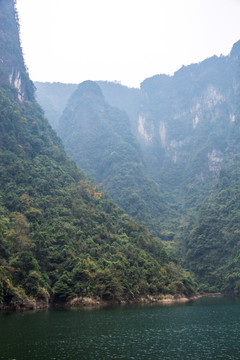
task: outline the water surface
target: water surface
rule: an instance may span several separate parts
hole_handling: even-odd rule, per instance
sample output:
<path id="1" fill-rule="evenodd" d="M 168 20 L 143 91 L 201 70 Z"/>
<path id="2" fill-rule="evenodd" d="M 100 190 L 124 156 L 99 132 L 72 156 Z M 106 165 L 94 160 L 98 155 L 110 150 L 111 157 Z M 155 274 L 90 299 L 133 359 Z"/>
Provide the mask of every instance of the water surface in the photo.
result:
<path id="1" fill-rule="evenodd" d="M 95 360 L 117 359 L 136 360 L 158 360 L 212 360 L 216 359 L 231 360 L 240 360 L 240 300 L 235 298 L 211 298 L 209 299 L 201 299 L 187 304 L 166 306 L 145 306 L 111 307 L 103 309 L 85 310 L 76 310 L 52 309 L 47 311 L 33 312 L 0 313 L 0 359 L 8 360 L 12 359 L 21 360 L 64 360 L 68 359 Z"/>

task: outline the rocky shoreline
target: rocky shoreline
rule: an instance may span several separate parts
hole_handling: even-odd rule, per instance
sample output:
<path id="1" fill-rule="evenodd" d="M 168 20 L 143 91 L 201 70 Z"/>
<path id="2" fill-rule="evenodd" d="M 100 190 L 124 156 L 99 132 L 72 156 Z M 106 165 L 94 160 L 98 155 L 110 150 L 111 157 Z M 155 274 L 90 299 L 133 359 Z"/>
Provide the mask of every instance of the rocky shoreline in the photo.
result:
<path id="1" fill-rule="evenodd" d="M 140 296 L 136 298 L 130 299 L 104 300 L 100 298 L 88 297 L 85 296 L 81 297 L 76 297 L 66 302 L 62 303 L 52 303 L 47 301 L 27 300 L 23 302 L 17 302 L 12 304 L 8 304 L 0 303 L 0 310 L 17 311 L 22 310 L 41 310 L 60 306 L 68 308 L 86 308 L 90 309 L 106 307 L 110 306 L 127 305 L 149 305 L 153 304 L 166 305 L 186 303 L 187 302 L 196 300 L 203 297 L 219 297 L 224 296 L 224 294 L 218 293 L 206 293 L 202 294 L 197 294 L 189 297 L 182 295 L 159 295 L 155 296 L 149 295 Z"/>
<path id="2" fill-rule="evenodd" d="M 51 306 L 49 302 L 47 301 L 40 301 L 29 299 L 30 300 L 19 301 L 9 304 L 4 303 L 0 303 L 0 311 L 4 311 L 5 310 L 9 311 L 28 310 L 35 310 L 46 309 L 50 307 Z"/>
<path id="3" fill-rule="evenodd" d="M 184 303 L 192 300 L 196 300 L 203 295 L 196 295 L 189 297 L 184 296 L 160 295 L 158 296 L 146 295 L 144 296 L 140 296 L 136 298 L 132 299 L 127 299 L 110 300 L 112 301 L 107 300 L 103 300 L 99 298 L 85 297 L 77 297 L 73 299 L 66 303 L 66 306 L 70 308 L 75 307 L 86 307 L 90 308 L 97 307 L 103 307 L 111 305 L 123 305 L 134 304 L 138 305 L 157 304 L 167 304 Z"/>

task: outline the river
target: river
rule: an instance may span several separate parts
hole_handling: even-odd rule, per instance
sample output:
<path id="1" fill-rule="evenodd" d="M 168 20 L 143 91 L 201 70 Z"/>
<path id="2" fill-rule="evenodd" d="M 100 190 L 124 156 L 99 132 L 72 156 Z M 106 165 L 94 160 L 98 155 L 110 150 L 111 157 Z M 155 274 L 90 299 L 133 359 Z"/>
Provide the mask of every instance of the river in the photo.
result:
<path id="1" fill-rule="evenodd" d="M 109 359 L 142 360 L 216 360 L 220 359 L 227 360 L 240 360 L 240 298 L 223 298 L 203 298 L 185 304 L 158 306 L 122 306 L 91 310 L 81 309 L 72 310 L 60 309 L 52 309 L 44 311 L 4 312 L 0 313 L 0 359 L 9 360 L 69 360 L 105 360 Z"/>

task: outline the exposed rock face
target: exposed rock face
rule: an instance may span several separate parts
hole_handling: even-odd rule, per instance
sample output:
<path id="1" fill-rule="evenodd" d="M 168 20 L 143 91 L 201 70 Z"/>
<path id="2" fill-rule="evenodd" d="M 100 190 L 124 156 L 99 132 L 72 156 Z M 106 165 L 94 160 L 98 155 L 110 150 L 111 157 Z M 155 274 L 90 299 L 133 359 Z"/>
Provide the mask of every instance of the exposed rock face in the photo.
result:
<path id="1" fill-rule="evenodd" d="M 236 79 L 240 47 L 237 42 L 233 47 L 230 56 L 218 58 L 215 56 L 200 63 L 181 68 L 172 76 L 158 75 L 145 80 L 141 85 L 142 96 L 141 113 L 138 122 L 139 140 L 144 158 L 149 170 L 154 178 L 160 180 L 167 170 L 168 177 L 174 177 L 178 167 L 178 175 L 186 183 L 195 178 L 205 180 L 217 176 L 226 157 L 225 149 L 230 138 L 232 127 L 236 120 L 236 107 L 234 99 L 238 90 Z M 189 178 L 188 168 L 191 172 L 192 179 Z"/>
<path id="2" fill-rule="evenodd" d="M 15 1 L 3 0 L 0 3 L 0 44 L 1 42 L 0 51 L 0 84 L 11 84 L 16 90 L 17 97 L 19 101 L 30 100 L 34 100 L 34 85 L 30 80 L 26 71 L 19 38 L 19 30 L 18 19 L 15 10 Z"/>
<path id="3" fill-rule="evenodd" d="M 152 142 L 154 130 L 154 128 L 152 124 L 148 124 L 149 129 L 146 129 L 146 117 L 139 115 L 138 125 L 138 129 L 139 135 L 143 140 L 146 145 L 147 145 Z"/>
<path id="4" fill-rule="evenodd" d="M 161 122 L 159 128 L 159 133 L 161 141 L 162 147 L 165 148 L 166 144 L 166 127 L 164 122 Z"/>
<path id="5" fill-rule="evenodd" d="M 24 99 L 24 92 L 22 88 L 22 84 L 21 75 L 20 71 L 17 71 L 13 69 L 11 74 L 9 76 L 9 81 L 10 85 L 14 86 L 17 89 L 18 93 L 18 98 L 21 103 Z"/>

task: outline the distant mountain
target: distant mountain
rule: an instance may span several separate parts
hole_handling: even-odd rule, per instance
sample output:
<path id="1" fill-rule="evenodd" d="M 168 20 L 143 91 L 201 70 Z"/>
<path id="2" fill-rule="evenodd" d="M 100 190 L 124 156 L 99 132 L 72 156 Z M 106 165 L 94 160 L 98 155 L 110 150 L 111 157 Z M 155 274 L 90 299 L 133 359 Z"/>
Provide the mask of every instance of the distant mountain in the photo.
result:
<path id="1" fill-rule="evenodd" d="M 143 162 L 140 148 L 131 132 L 131 128 L 129 119 L 126 113 L 118 109 L 107 104 L 100 88 L 95 82 L 87 81 L 80 84 L 69 100 L 68 104 L 61 117 L 57 128 L 59 136 L 62 138 L 66 151 L 86 173 L 98 183 L 101 183 L 111 196 L 127 213 L 141 221 L 147 223 L 149 227 L 159 237 L 162 227 L 161 223 L 166 215 L 167 205 L 161 194 L 161 190 L 157 184 L 147 176 L 147 172 Z"/>
<path id="2" fill-rule="evenodd" d="M 37 100 L 44 110 L 45 114 L 53 128 L 56 130 L 58 126 L 58 122 L 72 94 L 77 88 L 78 84 L 70 84 L 42 82 L 35 82 L 36 90 L 36 96 Z M 130 88 L 127 87 L 115 82 L 99 81 L 95 81 L 100 87 L 107 103 L 116 108 L 124 110 L 128 114 L 132 130 L 134 131 L 136 123 L 136 118 L 138 115 L 140 104 L 140 100 L 141 96 L 140 89 Z"/>
<path id="3" fill-rule="evenodd" d="M 89 296 L 110 300 L 127 300 L 149 294 L 191 294 L 194 290 L 192 280 L 177 264 L 173 257 L 167 254 L 159 239 L 151 237 L 145 228 L 137 223 L 128 216 L 101 190 L 87 180 L 85 176 L 65 154 L 62 143 L 48 123 L 34 97 L 33 86 L 26 72 L 20 48 L 16 18 L 15 2 L 11 0 L 0 1 L 0 75 L 0 255 L 0 308 L 5 304 L 17 307 L 24 306 L 33 306 L 37 300 L 45 304 L 49 301 L 65 301 L 76 297 Z"/>
<path id="4" fill-rule="evenodd" d="M 239 266 L 236 258 L 239 245 L 236 236 L 231 244 L 226 232 L 238 233 L 238 225 L 234 214 L 238 211 L 237 199 L 238 185 L 235 180 L 233 186 L 232 179 L 238 178 L 234 167 L 238 168 L 238 161 L 240 138 L 239 122 L 240 106 L 240 41 L 238 41 L 228 56 L 214 56 L 200 63 L 184 66 L 172 76 L 157 75 L 143 81 L 140 89 L 130 89 L 115 83 L 98 82 L 106 103 L 127 113 L 130 123 L 131 137 L 137 146 L 144 172 L 149 179 L 158 186 L 161 201 L 164 207 L 150 211 L 150 215 L 159 218 L 161 228 L 159 233 L 163 239 L 176 245 L 189 267 L 195 272 L 198 280 L 204 289 L 238 291 L 238 278 L 234 275 L 230 280 L 231 268 L 234 264 L 234 273 L 238 272 Z M 219 187 L 225 192 L 226 206 L 231 203 L 232 208 L 226 221 L 219 222 L 221 218 Z M 91 168 L 101 166 L 92 156 L 98 149 L 92 143 L 92 153 L 88 152 L 86 144 L 81 153 L 81 157 L 92 161 Z M 88 115 L 85 111 L 85 118 L 79 114 L 79 122 L 84 121 L 87 132 Z M 115 162 L 115 168 L 122 165 L 123 158 L 122 154 Z M 214 227 L 216 223 L 225 235 L 219 236 Z M 69 116 L 65 113 L 64 118 L 65 126 L 74 115 Z M 212 222 L 207 219 L 209 209 L 213 209 Z M 135 173 L 131 171 L 131 183 L 135 182 L 137 178 Z M 115 194 L 116 201 L 120 202 L 121 190 Z M 208 222 L 209 235 L 201 224 Z M 107 176 L 103 171 L 101 182 L 106 182 Z M 223 173 L 230 179 L 222 184 Z M 108 161 L 109 155 L 103 154 L 102 161 Z M 73 142 L 71 152 L 78 151 Z M 89 97 L 88 103 L 93 104 L 95 100 Z M 118 128 L 114 134 L 122 135 Z M 110 133 L 107 138 L 116 139 Z M 120 180 L 116 171 L 116 182 Z M 70 129 L 74 133 L 75 125 Z M 235 252 L 229 250 L 231 245 Z M 232 285 L 228 285 L 228 277 Z M 223 262 L 221 256 L 225 257 Z"/>
<path id="5" fill-rule="evenodd" d="M 217 176 L 231 146 L 232 140 L 231 136 L 235 126 L 235 113 L 236 101 L 235 88 L 239 42 L 234 45 L 230 56 L 212 57 L 198 64 L 183 67 L 172 76 L 157 75 L 144 81 L 141 85 L 141 90 L 128 88 L 115 83 L 99 82 L 104 96 L 107 103 L 124 111 L 128 114 L 131 126 L 131 131 L 141 149 L 141 155 L 147 170 L 148 175 L 161 187 L 161 191 L 171 204 L 175 206 L 182 215 L 190 208 L 192 214 L 195 207 L 199 208 L 206 194 L 211 188 L 213 179 Z"/>

